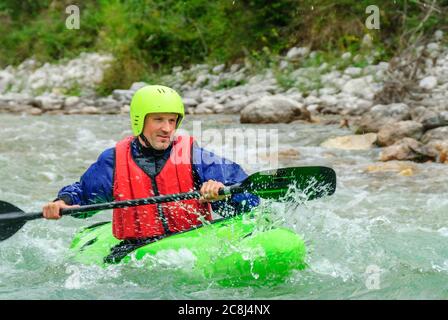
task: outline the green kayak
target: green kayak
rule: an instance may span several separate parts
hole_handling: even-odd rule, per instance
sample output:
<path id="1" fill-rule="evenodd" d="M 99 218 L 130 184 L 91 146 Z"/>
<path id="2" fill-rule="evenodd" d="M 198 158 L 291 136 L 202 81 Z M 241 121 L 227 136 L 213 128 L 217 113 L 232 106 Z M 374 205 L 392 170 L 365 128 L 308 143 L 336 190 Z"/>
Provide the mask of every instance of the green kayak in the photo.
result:
<path id="1" fill-rule="evenodd" d="M 172 272 L 177 272 L 181 275 L 181 279 L 188 283 L 195 283 L 199 281 L 213 281 L 224 287 L 260 286 L 276 284 L 284 282 L 294 270 L 300 270 L 305 268 L 305 245 L 301 237 L 291 230 L 281 227 L 270 226 L 261 228 L 257 222 L 257 213 L 259 208 L 249 213 L 226 219 L 222 219 L 189 231 L 178 233 L 150 243 L 136 245 L 124 245 L 112 235 L 110 222 L 102 223 L 88 227 L 76 234 L 71 245 L 74 260 L 79 263 L 86 264 L 94 264 L 106 267 L 110 264 L 125 264 L 131 262 L 150 270 L 157 268 L 168 268 Z M 120 253 L 111 259 L 111 252 Z"/>

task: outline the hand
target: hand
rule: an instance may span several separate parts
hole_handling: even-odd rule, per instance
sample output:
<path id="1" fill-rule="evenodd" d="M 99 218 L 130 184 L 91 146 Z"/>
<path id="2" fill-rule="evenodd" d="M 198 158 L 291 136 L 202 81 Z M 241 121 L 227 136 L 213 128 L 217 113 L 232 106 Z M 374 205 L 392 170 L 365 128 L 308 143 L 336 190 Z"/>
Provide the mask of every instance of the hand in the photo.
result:
<path id="1" fill-rule="evenodd" d="M 75 207 L 79 207 L 79 205 L 74 205 L 70 206 L 66 204 L 63 200 L 59 200 L 54 202 L 50 202 L 43 206 L 43 214 L 44 218 L 49 219 L 59 219 L 61 218 L 60 211 L 62 209 Z"/>
<path id="2" fill-rule="evenodd" d="M 222 183 L 217 181 L 211 180 L 209 180 L 203 184 L 200 190 L 201 195 L 203 196 L 198 200 L 202 203 L 207 202 L 217 201 L 225 199 L 228 196 L 224 195 L 220 195 L 218 194 L 219 190 L 225 187 L 226 186 Z"/>

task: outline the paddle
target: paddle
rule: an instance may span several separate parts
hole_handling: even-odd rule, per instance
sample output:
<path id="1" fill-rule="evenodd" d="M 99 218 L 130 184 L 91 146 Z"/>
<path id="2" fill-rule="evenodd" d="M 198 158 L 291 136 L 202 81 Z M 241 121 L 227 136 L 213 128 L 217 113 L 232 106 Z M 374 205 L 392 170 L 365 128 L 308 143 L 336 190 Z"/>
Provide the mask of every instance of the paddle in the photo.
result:
<path id="1" fill-rule="evenodd" d="M 242 183 L 226 187 L 220 190 L 219 195 L 227 195 L 241 193 L 251 193 L 259 196 L 262 198 L 279 200 L 283 197 L 288 196 L 289 188 L 293 184 L 298 190 L 307 191 L 307 199 L 311 200 L 326 195 L 330 195 L 334 193 L 336 188 L 336 175 L 333 169 L 326 167 L 312 166 L 314 167 L 296 167 L 286 168 L 257 172 L 247 177 Z M 69 215 L 92 211 L 96 211 L 117 208 L 121 208 L 191 199 L 200 198 L 201 194 L 197 190 L 193 192 L 165 195 L 148 198 L 95 204 L 72 208 L 62 209 L 60 215 Z M 20 209 L 9 203 L 0 200 L 0 242 L 12 236 L 28 221 L 44 217 L 42 212 L 25 213 Z M 310 189 L 309 186 L 318 184 L 319 185 Z"/>

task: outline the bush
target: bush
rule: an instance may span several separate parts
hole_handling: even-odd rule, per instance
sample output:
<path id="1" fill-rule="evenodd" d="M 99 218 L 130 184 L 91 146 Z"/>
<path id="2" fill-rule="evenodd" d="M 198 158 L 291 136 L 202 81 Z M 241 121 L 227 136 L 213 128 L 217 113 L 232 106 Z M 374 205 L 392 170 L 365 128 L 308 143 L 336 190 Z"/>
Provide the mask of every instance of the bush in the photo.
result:
<path id="1" fill-rule="evenodd" d="M 200 0 L 85 0 L 80 3 L 81 25 L 79 30 L 68 30 L 65 26 L 66 15 L 65 8 L 72 1 L 64 0 L 2 0 L 0 4 L 0 31 L 2 35 L 2 45 L 0 49 L 0 68 L 10 64 L 15 65 L 32 56 L 41 61 L 50 62 L 64 58 L 71 58 L 83 51 L 104 51 L 112 53 L 117 59 L 109 70 L 99 91 L 105 94 L 114 88 L 128 87 L 130 83 L 170 70 L 173 66 L 207 62 L 214 64 L 240 62 L 246 58 L 252 59 L 256 67 L 268 66 L 273 60 L 267 56 L 286 52 L 292 46 L 310 46 L 312 50 L 327 52 L 356 52 L 361 50 L 361 42 L 364 34 L 369 33 L 374 37 L 374 48 L 381 50 L 380 60 L 394 55 L 396 51 L 405 47 L 415 34 L 431 34 L 437 29 L 448 30 L 448 2 L 438 1 L 438 9 L 423 21 L 429 6 L 422 6 L 430 0 L 415 1 L 399 0 L 395 1 L 379 0 L 374 2 L 381 10 L 381 30 L 368 30 L 365 25 L 367 6 L 373 3 L 369 0 L 280 0 L 276 1 L 254 0 L 224 0 L 220 1 Z"/>

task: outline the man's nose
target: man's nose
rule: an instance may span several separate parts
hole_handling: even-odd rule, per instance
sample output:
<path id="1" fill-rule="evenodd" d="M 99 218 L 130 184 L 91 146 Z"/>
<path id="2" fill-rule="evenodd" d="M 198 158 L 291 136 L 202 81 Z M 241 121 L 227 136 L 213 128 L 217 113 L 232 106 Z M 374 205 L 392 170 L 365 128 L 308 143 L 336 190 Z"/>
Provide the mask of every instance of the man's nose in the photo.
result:
<path id="1" fill-rule="evenodd" d="M 172 129 L 171 128 L 169 121 L 163 121 L 161 129 L 166 132 L 168 132 Z"/>

